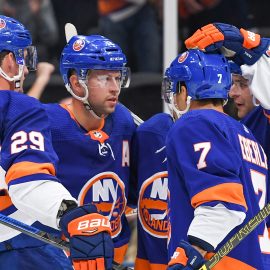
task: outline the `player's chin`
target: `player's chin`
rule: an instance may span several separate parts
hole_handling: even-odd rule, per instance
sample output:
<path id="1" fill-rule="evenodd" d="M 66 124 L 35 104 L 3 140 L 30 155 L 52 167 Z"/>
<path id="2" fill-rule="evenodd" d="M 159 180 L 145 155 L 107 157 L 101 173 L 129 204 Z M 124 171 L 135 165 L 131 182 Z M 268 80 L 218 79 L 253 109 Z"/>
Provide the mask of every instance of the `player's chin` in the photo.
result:
<path id="1" fill-rule="evenodd" d="M 117 102 L 115 101 L 111 102 L 113 101 L 108 101 L 110 102 L 107 102 L 106 106 L 106 110 L 111 113 L 114 112 L 117 104 Z"/>
<path id="2" fill-rule="evenodd" d="M 115 106 L 106 106 L 106 108 L 103 108 L 103 113 L 106 115 L 108 115 L 114 112 L 115 110 Z"/>
<path id="3" fill-rule="evenodd" d="M 246 117 L 244 116 L 248 113 L 246 111 L 242 109 L 238 109 L 237 114 L 238 118 L 241 119 L 244 117 Z"/>

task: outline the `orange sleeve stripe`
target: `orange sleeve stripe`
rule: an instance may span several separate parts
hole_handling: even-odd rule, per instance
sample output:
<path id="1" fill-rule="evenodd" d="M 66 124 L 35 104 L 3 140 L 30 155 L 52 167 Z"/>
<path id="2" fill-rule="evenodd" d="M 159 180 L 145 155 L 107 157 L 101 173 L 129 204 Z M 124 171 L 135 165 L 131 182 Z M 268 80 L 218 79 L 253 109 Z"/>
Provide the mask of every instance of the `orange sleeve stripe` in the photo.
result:
<path id="1" fill-rule="evenodd" d="M 120 264 L 122 264 L 124 260 L 125 255 L 128 247 L 128 244 L 126 244 L 122 246 L 117 248 L 114 248 L 114 261 Z"/>
<path id="2" fill-rule="evenodd" d="M 231 257 L 227 256 L 224 256 L 221 261 L 213 268 L 213 270 L 217 270 L 232 269 L 232 265 L 233 267 L 233 269 L 250 270 L 255 270 L 257 269 L 241 261 Z M 215 253 L 207 253 L 207 256 L 206 254 L 205 259 L 209 260 L 214 254 Z"/>
<path id="3" fill-rule="evenodd" d="M 20 162 L 12 165 L 9 169 L 6 175 L 6 183 L 9 184 L 12 180 L 23 177 L 35 174 L 49 174 L 55 176 L 56 172 L 53 164 L 51 163 L 44 163 L 24 162 Z"/>
<path id="4" fill-rule="evenodd" d="M 243 187 L 241 184 L 235 183 L 224 183 L 226 184 L 222 184 L 206 189 L 199 193 L 194 196 L 193 197 L 191 201 L 193 207 L 195 208 L 199 206 L 204 203 L 214 201 L 222 201 L 230 203 L 238 204 L 244 206 L 246 210 L 247 208 L 246 202 L 245 200 L 243 191 Z"/>
<path id="5" fill-rule="evenodd" d="M 144 259 L 136 258 L 135 263 L 135 267 L 134 269 L 152 270 L 165 270 L 167 269 L 167 265 L 163 264 L 153 264 L 149 262 L 150 261 Z"/>
<path id="6" fill-rule="evenodd" d="M 3 195 L 5 196 L 0 196 L 0 211 L 4 210 L 12 205 L 13 205 L 13 204 L 10 197 L 8 196 L 10 195 Z"/>

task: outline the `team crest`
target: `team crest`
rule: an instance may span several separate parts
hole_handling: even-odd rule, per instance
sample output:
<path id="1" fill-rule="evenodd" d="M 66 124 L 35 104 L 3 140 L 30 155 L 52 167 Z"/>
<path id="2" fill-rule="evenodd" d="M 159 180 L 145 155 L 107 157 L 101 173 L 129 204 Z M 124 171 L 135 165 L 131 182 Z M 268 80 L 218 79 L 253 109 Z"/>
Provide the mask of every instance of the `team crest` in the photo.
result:
<path id="1" fill-rule="evenodd" d="M 0 30 L 6 27 L 6 21 L 5 20 L 1 18 L 0 21 Z"/>
<path id="2" fill-rule="evenodd" d="M 108 142 L 105 142 L 109 137 L 106 133 L 101 130 L 93 130 L 89 132 L 91 139 L 98 141 L 98 147 L 99 155 L 104 157 L 108 156 L 112 155 L 111 156 L 115 161 L 115 157 L 111 146 Z"/>
<path id="3" fill-rule="evenodd" d="M 111 224 L 112 236 L 113 238 L 119 235 L 122 229 L 121 218 L 125 210 L 126 206 L 125 185 L 118 175 L 113 172 L 104 172 L 99 174 L 88 180 L 81 190 L 78 199 L 79 205 L 83 205 L 88 203 L 92 203 L 96 206 L 99 213 L 109 218 Z"/>
<path id="4" fill-rule="evenodd" d="M 168 175 L 167 171 L 157 173 L 146 180 L 143 184 L 140 190 L 139 199 L 138 203 L 139 207 L 138 216 L 143 229 L 151 235 L 158 238 L 167 238 L 168 236 Z"/>
<path id="5" fill-rule="evenodd" d="M 85 40 L 81 39 L 76 40 L 73 44 L 73 50 L 76 51 L 80 51 L 84 48 L 85 44 Z"/>
<path id="6" fill-rule="evenodd" d="M 178 61 L 179 63 L 183 63 L 187 58 L 189 54 L 189 52 L 187 51 L 183 53 L 179 56 Z"/>

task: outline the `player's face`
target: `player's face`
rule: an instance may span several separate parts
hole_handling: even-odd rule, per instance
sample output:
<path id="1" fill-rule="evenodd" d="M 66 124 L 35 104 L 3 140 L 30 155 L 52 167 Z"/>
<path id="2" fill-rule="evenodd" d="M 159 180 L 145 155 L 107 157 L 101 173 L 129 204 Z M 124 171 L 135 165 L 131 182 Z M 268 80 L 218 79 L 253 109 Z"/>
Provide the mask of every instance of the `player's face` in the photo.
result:
<path id="1" fill-rule="evenodd" d="M 238 116 L 240 119 L 244 117 L 254 108 L 253 99 L 250 89 L 249 90 L 248 80 L 243 77 L 239 75 L 233 75 L 232 78 L 233 83 L 230 90 L 229 94 L 232 99 L 233 99 L 238 112 L 237 111 Z"/>
<path id="2" fill-rule="evenodd" d="M 120 93 L 121 87 L 121 75 L 120 71 L 97 70 L 93 70 L 89 73 L 88 78 L 89 100 L 90 104 L 94 107 L 94 109 L 97 113 L 101 115 L 103 114 L 107 115 L 113 112 L 118 101 L 118 97 Z"/>
<path id="3" fill-rule="evenodd" d="M 178 110 L 182 111 L 186 109 L 187 107 L 187 95 L 186 88 L 182 86 L 181 89 L 182 90 L 174 95 L 174 100 L 175 106 L 176 106 Z"/>

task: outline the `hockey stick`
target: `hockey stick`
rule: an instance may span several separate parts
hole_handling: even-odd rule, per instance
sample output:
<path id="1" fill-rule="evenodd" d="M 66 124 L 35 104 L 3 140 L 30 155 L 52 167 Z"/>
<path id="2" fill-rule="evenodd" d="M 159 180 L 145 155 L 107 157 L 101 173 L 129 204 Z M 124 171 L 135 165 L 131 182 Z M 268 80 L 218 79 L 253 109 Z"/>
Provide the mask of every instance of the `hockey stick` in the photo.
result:
<path id="1" fill-rule="evenodd" d="M 69 252 L 70 248 L 69 243 L 65 241 L 58 237 L 52 235 L 48 233 L 31 226 L 26 224 L 7 216 L 3 215 L 0 212 L 0 224 L 4 225 L 32 237 L 61 249 Z M 113 262 L 113 270 L 132 270 L 132 268 L 121 265 L 115 262 Z"/>
<path id="2" fill-rule="evenodd" d="M 72 24 L 70 23 L 66 23 L 65 26 L 65 30 L 66 42 L 68 43 L 70 39 L 74 36 L 78 35 L 76 27 Z M 144 122 L 143 120 L 131 111 L 128 109 L 136 125 L 138 125 L 138 126 Z"/>
<path id="3" fill-rule="evenodd" d="M 145 122 L 138 116 L 131 111 L 127 108 L 131 115 L 135 124 L 138 126 L 142 124 L 143 123 Z"/>
<path id="4" fill-rule="evenodd" d="M 270 215 L 270 203 L 268 203 L 265 207 L 260 210 L 254 217 L 250 219 L 248 223 L 247 223 L 236 233 L 214 254 L 204 265 L 199 268 L 199 270 L 207 270 L 211 269 L 224 257 L 231 251 L 239 244 L 240 244 L 242 240 L 252 232 L 266 217 Z"/>
<path id="5" fill-rule="evenodd" d="M 78 35 L 76 28 L 74 25 L 70 23 L 66 23 L 65 26 L 65 32 L 66 42 L 68 43 L 70 39 L 74 36 Z"/>

